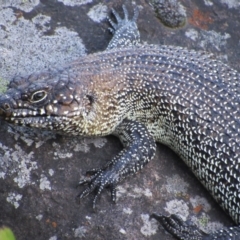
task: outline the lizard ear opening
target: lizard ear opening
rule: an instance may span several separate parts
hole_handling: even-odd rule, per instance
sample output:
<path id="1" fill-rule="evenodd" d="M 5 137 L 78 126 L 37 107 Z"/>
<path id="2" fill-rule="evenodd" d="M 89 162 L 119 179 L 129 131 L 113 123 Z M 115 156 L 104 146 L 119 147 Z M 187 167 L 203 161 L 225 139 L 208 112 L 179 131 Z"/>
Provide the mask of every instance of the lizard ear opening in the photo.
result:
<path id="1" fill-rule="evenodd" d="M 96 96 L 95 98 L 94 94 L 90 93 L 91 94 L 86 94 L 85 97 L 85 102 L 84 113 L 86 114 L 84 114 L 87 120 L 90 120 L 95 118 L 95 104 L 94 104 L 96 101 Z"/>
<path id="2" fill-rule="evenodd" d="M 95 100 L 96 100 L 94 95 L 91 93 L 89 93 L 85 95 L 85 105 L 84 103 L 85 107 L 85 110 L 87 115 L 88 115 L 94 110 L 94 106 Z"/>
<path id="3" fill-rule="evenodd" d="M 86 96 L 89 101 L 89 105 L 92 106 L 95 100 L 93 95 L 87 94 Z"/>

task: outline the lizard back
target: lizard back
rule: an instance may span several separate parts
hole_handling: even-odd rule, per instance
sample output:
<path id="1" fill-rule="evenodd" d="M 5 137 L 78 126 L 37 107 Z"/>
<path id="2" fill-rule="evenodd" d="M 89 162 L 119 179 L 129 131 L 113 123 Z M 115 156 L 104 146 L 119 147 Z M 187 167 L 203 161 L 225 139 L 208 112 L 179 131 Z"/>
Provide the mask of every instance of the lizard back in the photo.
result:
<path id="1" fill-rule="evenodd" d="M 112 90 L 112 96 L 105 102 L 106 106 L 111 103 L 111 98 L 115 99 L 116 105 L 114 111 L 107 111 L 108 120 L 117 123 L 122 119 L 126 118 L 144 123 L 156 140 L 172 148 L 187 164 L 204 185 L 221 205 L 233 218 L 238 223 L 240 222 L 239 213 L 240 194 L 239 189 L 240 184 L 239 161 L 239 138 L 240 134 L 239 105 L 240 90 L 239 86 L 240 74 L 226 65 L 212 58 L 212 55 L 202 52 L 190 51 L 179 47 L 143 45 L 129 48 L 115 49 L 84 58 L 83 67 L 81 61 L 77 62 L 82 70 L 77 69 L 81 74 L 88 75 L 92 80 L 97 79 L 97 83 L 106 87 L 106 82 Z M 90 71 L 85 72 L 85 68 Z"/>

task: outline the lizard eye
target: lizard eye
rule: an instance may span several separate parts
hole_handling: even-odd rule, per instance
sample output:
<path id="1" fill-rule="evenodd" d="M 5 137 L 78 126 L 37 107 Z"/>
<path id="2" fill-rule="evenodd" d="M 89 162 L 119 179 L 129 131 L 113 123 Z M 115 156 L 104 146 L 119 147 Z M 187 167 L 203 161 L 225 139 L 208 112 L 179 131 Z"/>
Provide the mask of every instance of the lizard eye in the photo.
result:
<path id="1" fill-rule="evenodd" d="M 40 101 L 44 100 L 47 96 L 47 92 L 43 90 L 39 90 L 41 91 L 37 91 L 32 94 L 30 101 L 34 103 L 40 102 Z"/>

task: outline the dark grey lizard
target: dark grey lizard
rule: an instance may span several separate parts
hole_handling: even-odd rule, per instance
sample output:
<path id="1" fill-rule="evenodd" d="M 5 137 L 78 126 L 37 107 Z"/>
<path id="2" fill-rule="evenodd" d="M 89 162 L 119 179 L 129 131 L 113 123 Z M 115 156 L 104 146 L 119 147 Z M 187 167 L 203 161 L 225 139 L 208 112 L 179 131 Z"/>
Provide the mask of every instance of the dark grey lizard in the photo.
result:
<path id="1" fill-rule="evenodd" d="M 84 180 L 79 184 L 87 184 L 86 189 L 78 196 L 81 198 L 96 190 L 93 206 L 101 192 L 106 186 L 110 186 L 113 201 L 116 199 L 116 185 L 124 178 L 138 171 L 154 157 L 156 148 L 155 141 L 166 144 L 180 156 L 215 199 L 238 225 L 240 221 L 240 189 L 239 155 L 240 123 L 239 110 L 240 90 L 239 86 L 240 74 L 226 65 L 212 58 L 212 55 L 179 47 L 146 45 L 139 44 L 139 34 L 136 23 L 137 15 L 136 9 L 133 19 L 129 21 L 127 11 L 124 6 L 125 19 L 121 19 L 117 13 L 113 11 L 117 21 L 117 25 L 111 21 L 114 36 L 105 51 L 83 57 L 58 70 L 51 70 L 23 78 L 19 77 L 12 80 L 6 93 L 0 97 L 0 114 L 2 118 L 11 123 L 26 126 L 51 130 L 65 134 L 87 136 L 102 136 L 113 134 L 119 137 L 124 146 L 123 150 L 105 166 L 91 171 L 92 177 Z M 236 227 L 218 231 L 212 234 L 207 234 L 199 230 L 194 226 L 189 226 L 176 216 L 167 217 L 154 214 L 152 216 L 161 222 L 166 229 L 178 238 L 187 240 L 200 239 L 240 239 L 240 228 Z"/>

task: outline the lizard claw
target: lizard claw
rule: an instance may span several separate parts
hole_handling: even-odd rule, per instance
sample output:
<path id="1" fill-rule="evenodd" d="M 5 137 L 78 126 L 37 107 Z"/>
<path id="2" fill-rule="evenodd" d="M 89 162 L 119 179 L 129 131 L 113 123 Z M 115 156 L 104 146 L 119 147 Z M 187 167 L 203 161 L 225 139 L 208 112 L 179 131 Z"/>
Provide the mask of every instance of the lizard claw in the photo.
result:
<path id="1" fill-rule="evenodd" d="M 116 11 L 116 10 L 112 8 L 111 10 L 113 15 L 116 20 L 116 23 L 112 21 L 112 19 L 108 17 L 109 18 L 107 18 L 111 26 L 112 27 L 109 27 L 110 32 L 114 33 L 123 26 L 127 24 L 126 23 L 131 21 L 132 22 L 136 22 L 137 19 L 139 14 L 139 10 L 138 7 L 135 7 L 134 10 L 134 15 L 132 19 L 133 20 L 129 20 L 129 16 L 128 11 L 125 5 L 122 6 L 123 10 L 124 16 L 122 19 L 120 16 Z"/>
<path id="2" fill-rule="evenodd" d="M 78 183 L 78 186 L 84 185 L 88 185 L 84 191 L 77 195 L 77 198 L 81 199 L 89 195 L 90 193 L 95 192 L 95 194 L 93 202 L 93 209 L 97 208 L 96 207 L 96 203 L 98 198 L 105 187 L 109 187 L 111 192 L 111 198 L 114 203 L 116 202 L 116 183 L 114 183 L 114 179 L 109 171 L 100 169 L 93 169 L 89 171 L 87 171 L 87 174 L 93 175 L 91 177 L 85 178 Z"/>

